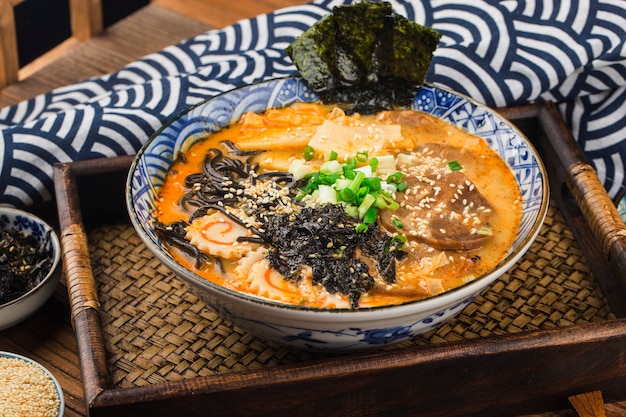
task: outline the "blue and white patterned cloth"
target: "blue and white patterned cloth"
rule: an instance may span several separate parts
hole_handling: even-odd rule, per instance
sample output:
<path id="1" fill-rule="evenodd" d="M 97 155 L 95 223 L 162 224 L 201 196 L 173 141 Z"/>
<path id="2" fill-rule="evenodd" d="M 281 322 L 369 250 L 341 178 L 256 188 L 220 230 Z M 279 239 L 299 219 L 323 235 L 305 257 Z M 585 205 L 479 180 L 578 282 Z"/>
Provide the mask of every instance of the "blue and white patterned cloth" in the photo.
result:
<path id="1" fill-rule="evenodd" d="M 443 34 L 427 79 L 466 94 L 492 107 L 506 106 L 549 100 L 556 102 L 574 136 L 612 198 L 625 186 L 626 137 L 626 0 L 499 0 L 477 1 L 455 0 L 391 0 L 395 11 L 421 24 L 432 27 Z M 255 81 L 296 74 L 283 49 L 297 36 L 337 5 L 352 2 L 348 0 L 317 0 L 308 4 L 282 9 L 270 14 L 239 22 L 227 28 L 201 34 L 130 64 L 118 72 L 65 87 L 0 110 L 0 203 L 19 207 L 50 200 L 52 195 L 52 167 L 56 163 L 135 153 L 157 128 L 187 107 L 215 94 Z"/>

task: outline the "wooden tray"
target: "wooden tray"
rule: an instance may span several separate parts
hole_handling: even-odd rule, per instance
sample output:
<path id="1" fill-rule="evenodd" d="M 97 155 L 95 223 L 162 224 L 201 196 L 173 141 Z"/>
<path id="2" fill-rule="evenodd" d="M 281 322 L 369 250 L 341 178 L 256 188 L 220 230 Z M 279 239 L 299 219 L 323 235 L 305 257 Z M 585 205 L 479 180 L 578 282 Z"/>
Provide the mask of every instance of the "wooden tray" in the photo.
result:
<path id="1" fill-rule="evenodd" d="M 100 304 L 96 280 L 90 259 L 89 232 L 102 224 L 128 223 L 124 202 L 124 181 L 133 157 L 120 157 L 56 165 L 54 174 L 68 291 L 79 350 L 86 403 L 91 416 L 125 416 L 138 414 L 156 416 L 232 416 L 241 415 L 264 416 L 289 415 L 318 416 L 377 416 L 410 415 L 451 417 L 465 415 L 497 416 L 518 415 L 568 408 L 568 396 L 600 390 L 606 403 L 626 399 L 626 299 L 626 229 L 611 201 L 565 127 L 554 105 L 545 103 L 500 110 L 501 114 L 516 123 L 534 142 L 548 168 L 553 202 L 567 223 L 611 311 L 608 319 L 545 329 L 521 331 L 432 343 L 420 343 L 377 352 L 303 357 L 276 363 L 271 366 L 235 367 L 230 371 L 176 378 L 149 378 L 137 385 L 120 383 L 111 365 L 115 347 L 102 327 L 106 311 Z M 172 346 L 152 346 L 153 350 L 167 350 Z"/>

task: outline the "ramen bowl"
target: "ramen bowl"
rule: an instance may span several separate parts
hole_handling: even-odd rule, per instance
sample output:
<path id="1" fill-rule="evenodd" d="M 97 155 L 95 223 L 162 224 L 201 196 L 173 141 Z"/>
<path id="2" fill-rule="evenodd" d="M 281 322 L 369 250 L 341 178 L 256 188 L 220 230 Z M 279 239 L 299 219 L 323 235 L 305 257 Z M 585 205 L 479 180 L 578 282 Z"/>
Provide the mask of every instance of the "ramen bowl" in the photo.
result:
<path id="1" fill-rule="evenodd" d="M 9 297 L 0 304 L 0 331 L 13 326 L 24 320 L 33 314 L 51 297 L 58 285 L 62 271 L 61 258 L 61 249 L 58 237 L 50 225 L 38 217 L 26 211 L 9 207 L 0 207 L 0 223 L 8 230 L 12 230 L 24 236 L 34 236 L 40 251 L 46 251 L 45 258 L 38 258 L 37 263 L 46 267 L 46 271 L 42 271 L 39 279 L 31 284 L 26 292 L 18 292 L 13 290 L 14 286 L 7 281 L 12 278 L 6 276 L 0 277 L 4 289 L 12 288 L 6 292 L 15 295 L 15 297 Z M 35 267 L 35 265 L 27 265 L 27 267 Z"/>
<path id="2" fill-rule="evenodd" d="M 207 100 L 189 109 L 164 126 L 148 140 L 137 155 L 130 169 L 127 180 L 126 201 L 132 223 L 143 241 L 159 260 L 188 285 L 189 290 L 225 319 L 261 338 L 300 349 L 336 351 L 341 350 L 379 348 L 406 340 L 436 328 L 458 314 L 494 281 L 515 264 L 530 246 L 540 230 L 548 208 L 548 186 L 544 167 L 535 149 L 519 130 L 492 110 L 466 97 L 434 85 L 425 85 L 417 92 L 412 105 L 413 109 L 428 113 L 484 138 L 509 166 L 522 192 L 522 221 L 514 243 L 505 257 L 492 269 L 474 280 L 446 292 L 426 298 L 396 305 L 349 309 L 324 309 L 284 304 L 251 296 L 222 287 L 199 276 L 176 261 L 155 230 L 153 216 L 160 188 L 176 155 L 186 150 L 208 133 L 217 131 L 237 121 L 246 112 L 262 112 L 269 108 L 281 108 L 296 102 L 316 102 L 319 98 L 302 79 L 294 77 L 267 81 L 233 90 Z"/>

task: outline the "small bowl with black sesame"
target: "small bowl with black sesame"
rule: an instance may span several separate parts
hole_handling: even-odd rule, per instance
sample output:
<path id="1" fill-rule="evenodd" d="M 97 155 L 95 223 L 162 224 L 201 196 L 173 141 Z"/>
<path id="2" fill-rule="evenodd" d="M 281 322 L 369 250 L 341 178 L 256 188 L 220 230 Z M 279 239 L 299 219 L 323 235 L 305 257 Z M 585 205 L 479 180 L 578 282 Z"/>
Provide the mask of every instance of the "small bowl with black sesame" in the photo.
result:
<path id="1" fill-rule="evenodd" d="M 57 235 L 51 226 L 40 218 L 26 211 L 10 207 L 2 206 L 0 210 L 0 330 L 14 326 L 32 315 L 52 296 L 59 282 L 62 268 L 60 243 Z"/>

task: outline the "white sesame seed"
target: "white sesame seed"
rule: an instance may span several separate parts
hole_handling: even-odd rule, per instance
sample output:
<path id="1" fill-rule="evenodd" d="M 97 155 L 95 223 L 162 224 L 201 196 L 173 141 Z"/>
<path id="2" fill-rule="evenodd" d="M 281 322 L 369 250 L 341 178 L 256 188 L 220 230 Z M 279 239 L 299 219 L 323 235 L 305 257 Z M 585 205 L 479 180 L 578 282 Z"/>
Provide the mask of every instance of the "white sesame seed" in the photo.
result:
<path id="1" fill-rule="evenodd" d="M 56 391 L 53 381 L 39 368 L 33 364 L 17 358 L 9 358 L 1 357 L 0 362 L 0 412 L 5 417 L 31 416 L 52 417 L 57 417 L 60 404 L 60 399 Z"/>

